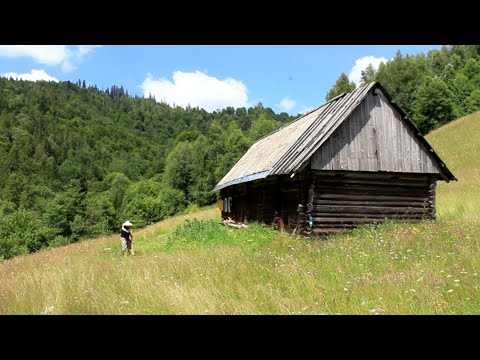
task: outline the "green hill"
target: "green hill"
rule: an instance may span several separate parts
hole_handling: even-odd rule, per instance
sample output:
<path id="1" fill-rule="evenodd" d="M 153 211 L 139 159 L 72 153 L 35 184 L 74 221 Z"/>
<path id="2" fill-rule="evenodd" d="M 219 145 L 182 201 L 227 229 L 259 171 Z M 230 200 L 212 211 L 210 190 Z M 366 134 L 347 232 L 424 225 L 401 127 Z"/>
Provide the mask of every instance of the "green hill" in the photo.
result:
<path id="1" fill-rule="evenodd" d="M 120 254 L 120 242 L 117 236 L 97 238 L 0 262 L 0 314 L 480 314 L 480 248 L 479 153 L 476 147 L 480 130 L 478 112 L 451 123 L 431 133 L 427 138 L 460 181 L 438 185 L 438 220 L 418 223 L 389 223 L 361 228 L 349 233 L 333 236 L 327 240 L 315 240 L 288 236 L 254 224 L 245 229 L 231 229 L 218 224 L 219 214 L 217 208 L 209 208 L 171 218 L 140 230 L 134 229 L 136 255 L 122 258 Z"/>
<path id="2" fill-rule="evenodd" d="M 293 119 L 285 113 L 277 114 L 259 104 L 255 107 L 235 109 L 231 107 L 209 113 L 202 109 L 174 107 L 147 98 L 131 97 L 121 86 L 103 90 L 69 82 L 17 81 L 0 77 L 0 259 L 33 252 L 46 247 L 66 244 L 116 231 L 119 224 L 128 218 L 140 227 L 157 222 L 180 211 L 193 204 L 204 206 L 215 202 L 217 194 L 210 191 L 255 139 Z"/>
<path id="3" fill-rule="evenodd" d="M 463 117 L 436 130 L 427 135 L 426 138 L 458 179 L 458 181 L 449 183 L 439 182 L 438 189 L 438 201 L 437 205 L 439 218 L 471 219 L 478 221 L 480 217 L 480 150 L 478 144 L 478 139 L 480 139 L 480 111 L 464 117 Z"/>

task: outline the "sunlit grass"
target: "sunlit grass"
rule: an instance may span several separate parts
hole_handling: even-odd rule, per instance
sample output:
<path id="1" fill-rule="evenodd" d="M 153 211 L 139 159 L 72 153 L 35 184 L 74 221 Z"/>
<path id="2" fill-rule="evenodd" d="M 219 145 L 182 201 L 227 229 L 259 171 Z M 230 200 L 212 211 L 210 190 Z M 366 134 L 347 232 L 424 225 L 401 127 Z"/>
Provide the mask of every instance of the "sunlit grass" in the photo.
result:
<path id="1" fill-rule="evenodd" d="M 258 225 L 245 229 L 229 229 L 207 218 L 217 218 L 212 210 L 197 213 L 208 219 L 200 221 L 204 226 L 198 238 L 193 241 L 181 237 L 190 231 L 187 225 L 173 237 L 160 233 L 157 238 L 153 232 L 137 235 L 137 255 L 122 258 L 119 254 L 120 245 L 117 239 L 103 238 L 5 261 L 0 264 L 0 313 L 7 314 L 450 314 L 480 314 L 480 305 L 478 273 L 480 269 L 480 228 L 476 222 L 454 221 L 423 222 L 413 224 L 389 223 L 375 227 L 365 227 L 346 234 L 337 235 L 326 241 L 287 236 Z M 152 251 L 152 242 L 158 242 L 156 251 Z"/>
<path id="2" fill-rule="evenodd" d="M 446 125 L 430 133 L 426 137 L 429 142 L 456 177 L 459 180 L 448 183 L 440 181 L 437 188 L 437 210 L 439 219 L 467 219 L 480 221 L 480 151 L 478 138 L 480 140 L 480 112 L 476 112 Z"/>

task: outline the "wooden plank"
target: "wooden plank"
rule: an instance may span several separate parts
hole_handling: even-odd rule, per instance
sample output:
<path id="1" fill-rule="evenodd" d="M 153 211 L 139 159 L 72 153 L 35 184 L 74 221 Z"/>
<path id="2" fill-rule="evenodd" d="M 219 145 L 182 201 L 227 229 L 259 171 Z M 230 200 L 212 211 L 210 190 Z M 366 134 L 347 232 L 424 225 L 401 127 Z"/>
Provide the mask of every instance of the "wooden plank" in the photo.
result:
<path id="1" fill-rule="evenodd" d="M 415 212 L 413 213 L 422 212 L 425 210 L 423 206 L 413 207 L 381 207 L 377 206 L 361 207 L 345 205 L 341 205 L 337 206 L 333 205 L 329 206 L 325 205 L 321 205 L 319 206 L 314 206 L 312 213 L 319 212 L 328 213 L 341 213 L 345 212 L 356 213 L 381 214 L 400 213 Z"/>
<path id="2" fill-rule="evenodd" d="M 397 180 L 391 177 L 386 177 L 382 179 L 378 179 L 374 178 L 370 179 L 341 178 L 334 178 L 320 177 L 316 182 L 317 185 L 321 185 L 326 186 L 334 184 L 357 185 L 385 186 L 392 186 L 415 187 L 424 187 L 428 186 L 428 179 L 416 182 L 409 180 Z"/>
<path id="3" fill-rule="evenodd" d="M 355 192 L 373 192 L 378 193 L 382 192 L 395 193 L 410 193 L 427 194 L 429 190 L 426 186 L 418 187 L 410 187 L 408 188 L 400 186 L 392 186 L 384 185 L 386 186 L 375 185 L 371 186 L 367 185 L 345 184 L 340 183 L 336 186 L 329 185 L 327 186 L 321 185 L 315 186 L 315 192 L 330 192 L 334 193 L 350 191 L 349 192 L 357 191 Z"/>
<path id="4" fill-rule="evenodd" d="M 393 196 L 389 195 L 375 195 L 371 194 L 367 195 L 349 194 L 344 194 L 341 193 L 337 194 L 318 194 L 314 200 L 314 205 L 316 200 L 328 199 L 349 200 L 360 200 L 369 201 L 384 200 L 403 201 L 407 201 L 411 200 L 414 201 L 418 201 L 419 199 L 423 199 L 423 197 L 405 196 L 401 196 L 397 195 Z"/>
<path id="5" fill-rule="evenodd" d="M 336 218 L 340 219 L 345 218 L 356 218 L 360 219 L 369 218 L 381 219 L 392 218 L 420 218 L 424 215 L 428 215 L 428 212 L 413 212 L 400 214 L 400 213 L 381 214 L 367 213 L 321 213 L 315 212 L 317 213 L 312 213 L 312 217 L 315 219 L 332 218 Z"/>
<path id="6" fill-rule="evenodd" d="M 362 206 L 366 207 L 373 206 L 389 207 L 390 206 L 398 207 L 409 206 L 422 206 L 425 202 L 429 203 L 433 200 L 423 200 L 423 198 L 416 201 L 370 201 L 348 200 L 321 200 L 315 199 L 313 203 L 315 205 L 343 205 Z"/>
<path id="7" fill-rule="evenodd" d="M 381 172 L 365 172 L 361 171 L 357 172 L 343 171 L 330 171 L 312 170 L 312 173 L 319 177 L 332 178 L 346 179 L 350 178 L 367 179 L 377 178 L 381 179 L 385 179 L 395 178 L 407 180 L 422 180 L 429 181 L 432 175 L 428 174 L 403 173 Z"/>

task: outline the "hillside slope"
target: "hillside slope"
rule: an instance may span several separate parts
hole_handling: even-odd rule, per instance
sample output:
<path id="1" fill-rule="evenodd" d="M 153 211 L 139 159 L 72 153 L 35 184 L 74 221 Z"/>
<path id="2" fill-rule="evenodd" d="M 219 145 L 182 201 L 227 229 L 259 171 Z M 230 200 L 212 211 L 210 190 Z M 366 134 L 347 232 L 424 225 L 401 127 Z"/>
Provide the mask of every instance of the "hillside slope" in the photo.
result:
<path id="1" fill-rule="evenodd" d="M 480 231 L 478 187 L 479 155 L 475 148 L 479 132 L 479 112 L 456 121 L 426 137 L 460 181 L 438 186 L 438 220 L 418 223 L 388 223 L 378 226 L 363 227 L 349 233 L 332 236 L 326 241 L 292 237 L 252 223 L 248 229 L 231 229 L 218 224 L 219 214 L 215 207 L 190 214 L 174 217 L 141 230 L 134 231 L 136 256 L 120 257 L 120 243 L 117 235 L 89 240 L 0 262 L 0 314 L 480 314 Z"/>
<path id="2" fill-rule="evenodd" d="M 437 197 L 437 203 L 438 215 L 440 219 L 455 218 L 479 220 L 480 216 L 480 149 L 479 145 L 480 133 L 480 112 L 476 112 L 450 123 L 428 134 L 426 138 L 456 177 L 459 180 L 448 183 L 441 181 L 438 184 Z"/>

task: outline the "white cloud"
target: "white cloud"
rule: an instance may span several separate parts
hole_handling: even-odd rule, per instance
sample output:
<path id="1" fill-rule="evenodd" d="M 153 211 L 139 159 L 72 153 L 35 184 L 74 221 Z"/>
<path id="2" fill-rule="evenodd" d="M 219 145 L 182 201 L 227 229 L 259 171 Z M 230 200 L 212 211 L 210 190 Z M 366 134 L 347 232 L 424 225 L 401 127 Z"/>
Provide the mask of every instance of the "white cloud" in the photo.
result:
<path id="1" fill-rule="evenodd" d="M 76 46 L 56 45 L 0 45 L 0 57 L 14 58 L 23 57 L 30 57 L 37 62 L 43 64 L 53 66 L 61 66 L 64 71 L 69 71 L 75 69 L 80 61 L 88 54 L 98 47 L 98 45 L 80 45 Z"/>
<path id="2" fill-rule="evenodd" d="M 33 81 L 44 80 L 48 81 L 59 82 L 59 80 L 58 79 L 47 74 L 44 70 L 40 70 L 32 69 L 30 73 L 26 73 L 20 74 L 13 72 L 2 74 L 0 76 L 8 78 L 20 79 L 24 80 Z"/>
<path id="3" fill-rule="evenodd" d="M 173 74 L 173 82 L 165 78 L 161 78 L 157 80 L 153 79 L 152 74 L 147 74 L 147 77 L 140 86 L 146 98 L 150 95 L 155 96 L 157 101 L 163 101 L 173 106 L 173 104 L 185 107 L 188 105 L 203 108 L 208 111 L 212 111 L 230 106 L 237 108 L 240 107 L 247 107 L 248 97 L 247 92 L 247 88 L 241 81 L 231 78 L 227 78 L 223 80 L 207 75 L 201 71 L 189 72 L 175 71 Z"/>
<path id="4" fill-rule="evenodd" d="M 82 57 L 88 54 L 97 48 L 102 47 L 99 45 L 78 45 L 77 48 L 77 53 L 79 57 Z"/>
<path id="5" fill-rule="evenodd" d="M 292 99 L 291 99 L 287 96 L 288 97 L 284 97 L 280 102 L 279 106 L 287 111 L 288 111 L 294 108 L 296 104 L 296 101 Z"/>
<path id="6" fill-rule="evenodd" d="M 349 80 L 354 82 L 358 86 L 361 82 L 361 71 L 366 69 L 369 64 L 372 64 L 373 68 L 377 70 L 381 62 L 385 63 L 389 60 L 383 57 L 365 56 L 364 57 L 357 59 L 348 76 Z"/>

